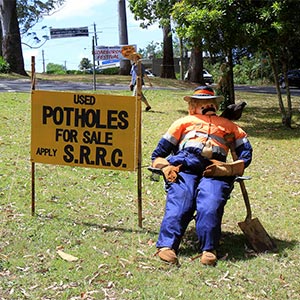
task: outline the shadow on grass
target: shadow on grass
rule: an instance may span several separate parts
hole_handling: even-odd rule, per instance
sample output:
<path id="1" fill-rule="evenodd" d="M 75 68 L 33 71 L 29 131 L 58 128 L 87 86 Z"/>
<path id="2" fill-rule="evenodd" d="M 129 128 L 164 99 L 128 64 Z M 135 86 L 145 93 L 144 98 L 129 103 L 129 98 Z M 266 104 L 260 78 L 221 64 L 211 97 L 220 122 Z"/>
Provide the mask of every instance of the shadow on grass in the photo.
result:
<path id="1" fill-rule="evenodd" d="M 258 254 L 251 250 L 243 233 L 238 233 L 226 231 L 223 231 L 218 251 L 218 260 L 241 261 L 249 260 L 255 258 Z M 158 231 L 151 230 L 143 228 L 129 228 L 125 226 L 111 226 L 107 224 L 101 224 L 93 222 L 77 221 L 69 219 L 62 219 L 65 221 L 81 226 L 85 226 L 98 229 L 106 233 L 114 232 L 118 231 L 119 232 L 135 234 L 138 233 L 145 233 L 158 236 Z M 199 256 L 198 241 L 195 229 L 193 226 L 186 231 L 179 248 L 179 255 L 188 257 L 192 259 Z M 283 256 L 286 250 L 293 250 L 298 245 L 298 241 L 296 240 L 289 241 L 277 239 L 273 237 L 272 238 L 277 247 L 277 251 L 272 253 L 277 253 Z M 38 215 L 39 218 L 45 219 L 46 216 Z M 58 217 L 53 217 L 57 219 L 63 220 Z"/>
<path id="2" fill-rule="evenodd" d="M 126 223 L 123 227 L 122 225 L 118 226 L 118 225 L 114 226 L 108 225 L 106 222 L 105 224 L 94 222 L 83 221 L 67 218 L 61 217 L 57 215 L 50 215 L 52 216 L 36 213 L 35 217 L 38 218 L 43 221 L 50 220 L 54 220 L 60 223 L 65 223 L 74 224 L 78 226 L 83 226 L 92 228 L 97 229 L 101 231 L 106 233 L 119 231 L 119 232 L 136 234 L 134 233 L 143 233 L 143 232 L 155 235 L 157 236 L 159 231 L 155 230 L 151 230 L 134 226 L 135 227 L 126 227 Z M 136 224 L 138 224 L 138 219 L 136 219 Z"/>
<path id="3" fill-rule="evenodd" d="M 220 260 L 225 260 L 242 261 L 249 260 L 257 256 L 258 254 L 251 250 L 243 233 L 236 233 L 224 231 L 221 238 L 220 245 L 218 251 L 218 256 Z M 187 231 L 182 241 L 181 246 L 179 251 L 179 255 L 186 256 L 191 258 L 196 257 L 199 253 L 197 236 L 194 228 Z M 297 246 L 298 242 L 296 241 L 286 241 L 273 238 L 273 240 L 277 246 L 277 251 L 273 253 L 283 254 L 285 250 L 290 249 L 291 250 Z"/>
<path id="4" fill-rule="evenodd" d="M 271 106 L 273 107 L 246 107 L 245 111 L 242 116 L 241 119 L 242 122 L 247 122 L 247 124 L 241 127 L 251 136 L 258 137 L 275 140 L 300 138 L 300 131 L 294 129 L 299 129 L 299 124 L 292 124 L 292 129 L 288 128 L 281 123 L 282 117 L 279 111 L 278 107 Z M 294 120 L 299 116 L 299 111 L 295 109 L 293 112 Z"/>
<path id="5" fill-rule="evenodd" d="M 115 226 L 110 226 L 106 224 L 101 224 L 86 222 L 72 222 L 78 225 L 91 227 L 96 228 L 103 231 L 104 232 L 115 232 L 117 231 L 127 233 L 131 233 L 133 234 L 139 232 L 139 233 L 146 232 L 150 234 L 157 235 L 158 235 L 158 232 L 156 231 L 152 231 L 148 229 L 146 230 L 142 228 L 130 228 Z"/>
<path id="6" fill-rule="evenodd" d="M 166 114 L 168 113 L 157 110 L 151 108 L 151 110 L 147 111 L 147 114 Z"/>

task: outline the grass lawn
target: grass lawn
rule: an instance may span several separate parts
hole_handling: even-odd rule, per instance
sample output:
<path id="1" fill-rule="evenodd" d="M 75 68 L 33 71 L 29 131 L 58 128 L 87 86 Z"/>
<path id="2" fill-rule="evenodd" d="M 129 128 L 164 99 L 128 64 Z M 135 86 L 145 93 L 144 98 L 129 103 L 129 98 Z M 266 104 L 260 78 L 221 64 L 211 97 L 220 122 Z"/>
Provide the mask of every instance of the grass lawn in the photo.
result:
<path id="1" fill-rule="evenodd" d="M 60 299 L 154 299 L 158 300 L 171 299 L 197 300 L 202 299 L 300 299 L 300 288 L 299 284 L 300 268 L 299 256 L 300 170 L 299 142 L 300 137 L 299 98 L 294 98 L 294 129 L 288 129 L 282 126 L 276 96 L 250 93 L 237 93 L 237 102 L 244 100 L 248 103 L 242 118 L 237 122 L 247 131 L 254 150 L 254 160 L 246 172 L 252 179 L 246 182 L 254 217 L 258 217 L 267 231 L 275 240 L 279 249 L 277 253 L 268 253 L 257 255 L 245 248 L 245 237 L 236 223 L 244 220 L 246 213 L 240 189 L 236 186 L 226 207 L 222 225 L 223 237 L 218 254 L 220 258 L 216 267 L 203 267 L 197 258 L 197 244 L 193 221 L 189 226 L 180 248 L 179 258 L 181 266 L 177 267 L 162 263 L 154 254 L 156 250 L 155 244 L 164 209 L 165 197 L 162 180 L 155 182 L 150 180 L 150 175 L 146 168 L 150 163 L 150 155 L 159 140 L 173 121 L 186 114 L 186 104 L 181 98 L 192 91 L 181 88 L 168 91 L 147 90 L 145 94 L 153 108 L 148 112 L 142 111 L 142 166 L 143 229 L 138 226 L 137 205 L 137 173 L 133 172 L 36 164 L 36 217 L 31 217 L 30 104 L 30 93 L 0 93 L 1 108 L 0 113 L 0 271 L 0 299 Z M 76 261 L 68 261 L 59 255 L 58 250 L 76 257 Z M 97 91 L 97 93 L 108 93 L 130 95 L 130 91 L 115 92 Z"/>

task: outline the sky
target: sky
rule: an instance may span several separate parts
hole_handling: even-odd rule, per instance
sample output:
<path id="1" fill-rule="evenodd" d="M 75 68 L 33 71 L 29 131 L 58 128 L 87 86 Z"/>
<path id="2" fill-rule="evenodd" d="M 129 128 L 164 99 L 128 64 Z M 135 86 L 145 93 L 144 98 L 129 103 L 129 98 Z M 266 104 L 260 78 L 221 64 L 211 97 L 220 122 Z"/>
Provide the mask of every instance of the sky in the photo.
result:
<path id="1" fill-rule="evenodd" d="M 39 46 L 34 44 L 31 36 L 26 36 L 22 37 L 22 45 L 25 68 L 27 71 L 31 71 L 31 57 L 35 55 L 35 66 L 36 72 L 42 72 L 48 63 L 53 63 L 63 65 L 69 70 L 77 70 L 82 58 L 88 58 L 92 63 L 92 39 L 96 28 L 97 41 L 97 45 L 112 46 L 119 45 L 118 22 L 118 0 L 66 0 L 64 6 L 50 16 L 44 17 L 42 21 L 35 25 L 32 29 L 42 41 L 42 35 L 48 35 L 50 38 L 50 27 L 55 28 L 68 28 L 89 27 L 89 37 L 78 37 L 49 39 L 42 47 L 35 49 Z M 143 49 L 153 41 L 161 43 L 163 39 L 162 31 L 156 24 L 147 29 L 142 29 L 139 25 L 140 22 L 134 20 L 133 14 L 130 11 L 126 1 L 126 7 L 128 34 L 128 43 L 137 45 L 137 49 Z"/>

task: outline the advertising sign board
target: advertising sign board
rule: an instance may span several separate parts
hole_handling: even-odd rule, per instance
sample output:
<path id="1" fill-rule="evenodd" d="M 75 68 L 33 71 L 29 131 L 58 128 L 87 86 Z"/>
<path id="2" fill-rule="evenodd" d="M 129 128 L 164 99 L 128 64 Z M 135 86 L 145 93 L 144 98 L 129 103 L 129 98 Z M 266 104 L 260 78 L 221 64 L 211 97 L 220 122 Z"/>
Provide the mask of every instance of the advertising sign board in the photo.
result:
<path id="1" fill-rule="evenodd" d="M 137 157 L 139 128 L 138 124 L 139 120 L 138 112 L 140 108 L 140 103 L 134 96 L 123 96 L 49 91 L 33 90 L 31 99 L 32 103 L 31 120 L 31 158 L 32 162 L 83 167 L 110 169 L 132 171 L 136 169 L 137 165 Z"/>
<path id="2" fill-rule="evenodd" d="M 124 57 L 122 54 L 122 50 L 123 46 L 95 46 L 95 60 L 98 61 L 116 60 L 120 60 L 125 58 Z M 130 46 L 135 48 L 133 49 L 136 49 L 136 45 L 132 45 Z"/>

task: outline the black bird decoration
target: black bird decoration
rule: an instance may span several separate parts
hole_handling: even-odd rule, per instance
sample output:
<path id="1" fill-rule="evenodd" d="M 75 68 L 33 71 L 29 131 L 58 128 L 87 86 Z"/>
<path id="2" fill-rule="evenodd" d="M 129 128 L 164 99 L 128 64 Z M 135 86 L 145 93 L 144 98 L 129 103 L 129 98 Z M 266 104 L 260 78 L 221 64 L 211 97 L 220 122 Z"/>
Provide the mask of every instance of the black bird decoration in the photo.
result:
<path id="1" fill-rule="evenodd" d="M 248 104 L 244 101 L 237 104 L 232 104 L 228 105 L 226 109 L 224 110 L 220 116 L 228 119 L 231 120 L 235 121 L 240 119 L 241 118 L 244 107 Z"/>

